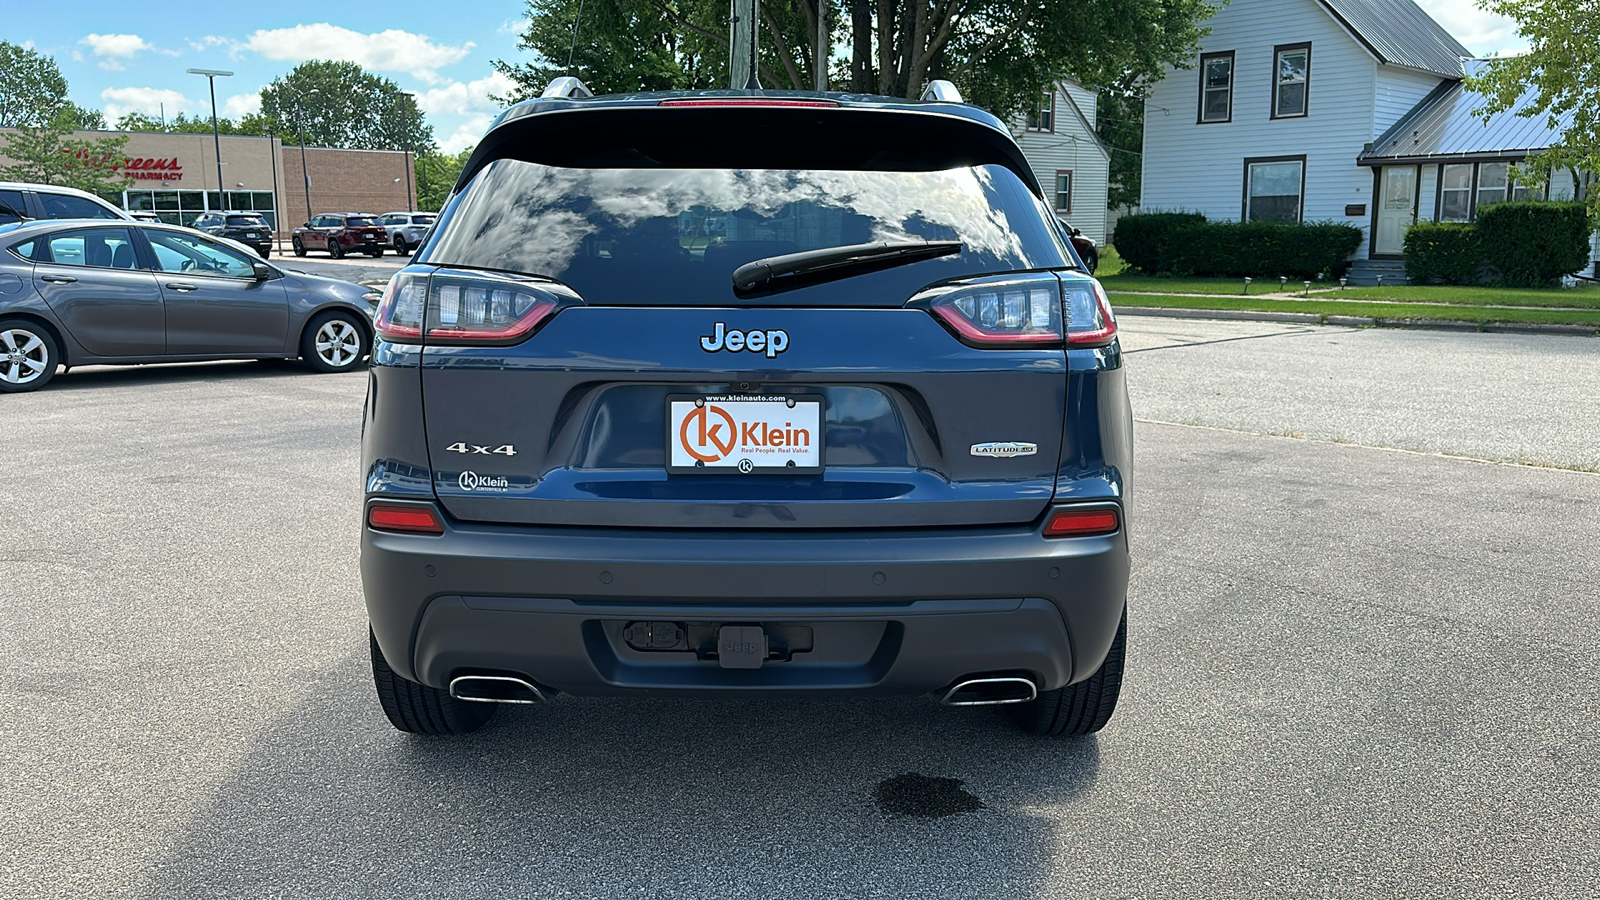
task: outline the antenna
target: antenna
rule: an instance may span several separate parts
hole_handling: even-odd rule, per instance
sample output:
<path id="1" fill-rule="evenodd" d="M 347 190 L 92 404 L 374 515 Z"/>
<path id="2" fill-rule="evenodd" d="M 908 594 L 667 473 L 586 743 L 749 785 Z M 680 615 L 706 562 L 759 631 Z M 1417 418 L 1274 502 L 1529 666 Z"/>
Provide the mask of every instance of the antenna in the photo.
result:
<path id="1" fill-rule="evenodd" d="M 575 57 L 575 49 L 578 32 L 581 24 L 581 19 L 583 8 L 583 0 L 579 0 L 579 4 L 572 31 L 571 44 L 569 48 L 569 57 L 567 68 L 569 73 L 572 71 L 573 61 Z"/>

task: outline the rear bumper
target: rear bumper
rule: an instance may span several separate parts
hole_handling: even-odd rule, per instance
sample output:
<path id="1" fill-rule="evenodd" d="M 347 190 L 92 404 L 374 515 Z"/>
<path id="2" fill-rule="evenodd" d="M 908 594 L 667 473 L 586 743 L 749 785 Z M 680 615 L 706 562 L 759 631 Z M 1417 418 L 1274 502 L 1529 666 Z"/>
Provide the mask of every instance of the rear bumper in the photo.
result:
<path id="1" fill-rule="evenodd" d="M 1046 691 L 1085 678 L 1098 668 L 1115 634 L 1125 599 L 1129 565 L 1125 532 L 1094 538 L 1044 539 L 1034 527 L 856 532 L 707 532 L 465 525 L 451 523 L 442 537 L 363 531 L 362 568 L 368 612 L 380 647 L 397 674 L 439 688 L 466 670 L 515 672 L 545 687 L 585 695 L 645 693 L 687 695 L 833 693 L 906 696 L 938 690 L 965 676 L 982 673 L 1024 673 Z M 687 626 L 762 625 L 780 648 L 783 635 L 806 634 L 811 648 L 770 659 L 758 669 L 728 669 L 692 649 L 657 651 L 630 647 L 623 631 L 634 622 L 669 622 Z"/>

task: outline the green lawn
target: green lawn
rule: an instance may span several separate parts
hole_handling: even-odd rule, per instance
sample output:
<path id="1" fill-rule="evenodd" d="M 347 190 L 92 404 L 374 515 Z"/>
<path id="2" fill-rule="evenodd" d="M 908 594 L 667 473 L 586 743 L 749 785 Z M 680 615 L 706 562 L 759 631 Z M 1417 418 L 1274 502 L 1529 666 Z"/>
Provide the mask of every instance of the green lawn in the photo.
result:
<path id="1" fill-rule="evenodd" d="M 1108 292 L 1159 293 L 1189 293 L 1230 295 L 1242 295 L 1244 288 L 1243 279 L 1194 278 L 1155 276 L 1127 273 L 1108 276 L 1096 274 Z M 1259 279 L 1250 285 L 1251 295 L 1281 291 L 1275 277 L 1268 288 Z M 1295 288 L 1300 288 L 1299 283 L 1294 283 Z"/>
<path id="2" fill-rule="evenodd" d="M 1318 300 L 1272 300 L 1249 297 L 1198 297 L 1142 294 L 1137 296 L 1124 295 L 1115 301 L 1124 305 L 1182 309 L 1205 309 L 1308 313 L 1324 316 L 1358 316 L 1380 318 L 1476 322 L 1577 324 L 1600 327 L 1600 309 L 1563 310 L 1547 309 L 1514 309 L 1486 306 L 1455 306 L 1447 307 L 1391 302 L 1347 302 Z"/>
<path id="3" fill-rule="evenodd" d="M 1600 286 L 1588 286 L 1569 289 L 1536 289 L 1475 286 L 1397 286 L 1349 288 L 1335 295 L 1343 299 L 1388 300 L 1397 302 L 1556 307 L 1573 307 L 1600 309 Z"/>

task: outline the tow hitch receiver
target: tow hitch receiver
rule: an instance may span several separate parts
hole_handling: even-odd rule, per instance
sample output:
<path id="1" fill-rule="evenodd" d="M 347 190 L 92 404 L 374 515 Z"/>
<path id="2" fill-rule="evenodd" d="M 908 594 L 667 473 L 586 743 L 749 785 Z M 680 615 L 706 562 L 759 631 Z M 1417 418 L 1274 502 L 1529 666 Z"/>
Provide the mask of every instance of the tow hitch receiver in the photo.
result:
<path id="1" fill-rule="evenodd" d="M 718 654 L 719 664 L 722 668 L 737 669 L 756 669 L 762 666 L 768 655 L 768 638 L 760 625 L 724 625 L 718 631 Z"/>

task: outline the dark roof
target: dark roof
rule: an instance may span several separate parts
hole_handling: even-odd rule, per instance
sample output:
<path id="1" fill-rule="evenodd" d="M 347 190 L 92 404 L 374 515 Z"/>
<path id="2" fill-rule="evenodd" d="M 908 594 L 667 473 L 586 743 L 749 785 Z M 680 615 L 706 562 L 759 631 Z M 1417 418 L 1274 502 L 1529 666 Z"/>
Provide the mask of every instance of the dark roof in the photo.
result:
<path id="1" fill-rule="evenodd" d="M 1382 63 L 1432 72 L 1448 78 L 1461 78 L 1464 74 L 1461 60 L 1473 55 L 1412 0 L 1319 0 L 1325 8 L 1344 24 Z"/>
<path id="2" fill-rule="evenodd" d="M 1548 115 L 1519 116 L 1534 100 L 1536 92 L 1531 86 L 1510 109 L 1493 115 L 1486 121 L 1474 114 L 1487 104 L 1483 95 L 1469 90 L 1461 82 L 1447 82 L 1431 93 L 1360 155 L 1358 162 L 1366 164 L 1470 158 L 1519 158 L 1557 143 L 1562 133 L 1573 124 L 1573 110 L 1555 117 L 1554 128 Z M 1468 61 L 1468 68 L 1475 71 L 1483 61 Z"/>

